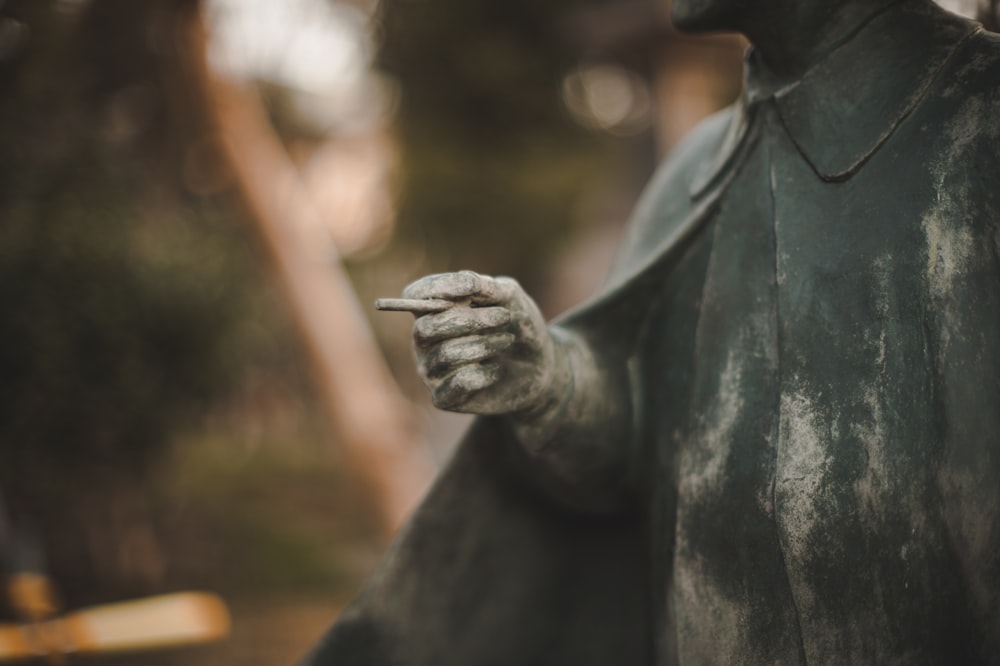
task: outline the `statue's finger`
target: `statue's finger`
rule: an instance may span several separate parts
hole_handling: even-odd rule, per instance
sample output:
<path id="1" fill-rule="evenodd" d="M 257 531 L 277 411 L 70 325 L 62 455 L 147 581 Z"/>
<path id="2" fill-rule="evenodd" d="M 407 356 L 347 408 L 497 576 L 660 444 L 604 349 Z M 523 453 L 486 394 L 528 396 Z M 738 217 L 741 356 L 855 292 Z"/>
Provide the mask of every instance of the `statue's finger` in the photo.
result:
<path id="1" fill-rule="evenodd" d="M 464 338 L 446 340 L 428 351 L 424 358 L 423 371 L 430 377 L 442 376 L 452 372 L 460 366 L 479 363 L 502 353 L 512 346 L 515 340 L 513 333 L 504 332 L 484 335 L 469 336 Z"/>
<path id="2" fill-rule="evenodd" d="M 414 322 L 413 331 L 414 339 L 418 345 L 432 344 L 445 339 L 461 337 L 504 326 L 510 322 L 511 317 L 509 309 L 498 307 L 470 308 L 456 307 L 444 312 L 422 316 Z"/>
<path id="3" fill-rule="evenodd" d="M 436 274 L 427 276 L 412 283 L 403 289 L 403 297 L 410 299 L 428 299 L 437 298 L 451 300 L 467 300 L 478 291 L 482 276 L 470 271 L 460 271 L 460 272 Z"/>
<path id="4" fill-rule="evenodd" d="M 469 271 L 458 271 L 460 272 L 431 275 L 416 281 L 405 288 L 403 292 L 404 298 L 417 299 L 443 299 L 455 301 L 466 301 L 476 305 L 497 305 L 509 302 L 520 288 L 516 281 L 506 277 L 496 278 Z"/>
<path id="5" fill-rule="evenodd" d="M 432 399 L 435 405 L 439 408 L 452 411 L 463 411 L 463 407 L 475 393 L 488 388 L 496 383 L 502 377 L 502 369 L 498 364 L 488 363 L 475 364 L 462 366 L 438 383 L 432 393 Z"/>
<path id="6" fill-rule="evenodd" d="M 484 276 L 480 275 L 475 292 L 470 295 L 471 303 L 478 306 L 491 305 L 505 305 L 510 303 L 521 289 L 520 285 L 513 278 Z"/>
<path id="7" fill-rule="evenodd" d="M 430 348 L 421 355 L 420 371 L 425 378 L 433 379 L 448 376 L 464 365 L 475 364 L 496 356 L 510 347 L 515 340 L 512 333 L 498 333 L 491 335 L 478 335 L 444 341 Z"/>

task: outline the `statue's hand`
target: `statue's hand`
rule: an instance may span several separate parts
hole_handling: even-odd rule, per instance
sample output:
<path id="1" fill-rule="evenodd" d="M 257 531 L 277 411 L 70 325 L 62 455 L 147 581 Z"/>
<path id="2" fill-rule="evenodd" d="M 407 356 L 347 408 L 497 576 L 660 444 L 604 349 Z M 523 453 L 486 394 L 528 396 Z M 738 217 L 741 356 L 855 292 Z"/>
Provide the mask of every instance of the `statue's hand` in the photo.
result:
<path id="1" fill-rule="evenodd" d="M 550 479 L 552 493 L 562 501 L 585 508 L 602 510 L 617 505 L 630 470 L 630 447 L 620 444 L 631 440 L 628 386 L 621 375 L 621 364 L 611 364 L 606 371 L 586 338 L 570 327 L 547 326 L 536 304 L 512 278 L 495 278 L 466 271 L 427 276 L 404 289 L 404 299 L 381 299 L 380 309 L 431 313 L 419 315 L 414 325 L 414 345 L 420 373 L 439 409 L 485 415 L 503 415 L 514 437 L 542 471 L 538 479 Z"/>
<path id="2" fill-rule="evenodd" d="M 565 391 L 565 359 L 547 328 L 538 307 L 515 280 L 505 277 L 491 277 L 464 271 L 427 276 L 413 283 L 404 290 L 404 297 L 414 299 L 441 299 L 456 302 L 455 306 L 441 312 L 419 316 L 414 325 L 414 346 L 420 375 L 430 390 L 434 404 L 441 409 L 486 415 L 532 413 L 557 402 Z"/>

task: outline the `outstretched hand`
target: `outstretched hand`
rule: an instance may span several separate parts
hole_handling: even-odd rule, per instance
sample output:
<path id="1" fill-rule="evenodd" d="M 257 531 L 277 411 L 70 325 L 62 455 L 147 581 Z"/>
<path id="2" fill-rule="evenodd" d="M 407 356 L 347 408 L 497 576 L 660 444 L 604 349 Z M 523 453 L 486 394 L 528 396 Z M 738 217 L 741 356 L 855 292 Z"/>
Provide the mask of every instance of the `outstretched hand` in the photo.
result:
<path id="1" fill-rule="evenodd" d="M 488 415 L 520 413 L 544 409 L 559 399 L 564 389 L 560 380 L 565 371 L 560 365 L 559 351 L 536 304 L 513 278 L 482 276 L 468 271 L 427 276 L 406 287 L 403 297 L 413 299 L 440 299 L 453 302 L 454 306 L 440 312 L 419 315 L 412 329 L 419 373 L 430 390 L 434 404 L 444 410 Z"/>

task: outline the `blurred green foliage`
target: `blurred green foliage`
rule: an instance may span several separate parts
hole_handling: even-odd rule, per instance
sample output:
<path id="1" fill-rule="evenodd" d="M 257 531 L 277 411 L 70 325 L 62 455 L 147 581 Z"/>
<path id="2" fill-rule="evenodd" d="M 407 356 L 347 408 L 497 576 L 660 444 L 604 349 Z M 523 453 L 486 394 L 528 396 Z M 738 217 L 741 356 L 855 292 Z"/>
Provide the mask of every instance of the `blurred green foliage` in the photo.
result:
<path id="1" fill-rule="evenodd" d="M 263 377 L 291 393 L 290 401 L 308 392 L 297 341 L 274 290 L 254 235 L 228 199 L 191 192 L 191 147 L 204 142 L 192 110 L 197 102 L 185 85 L 176 30 L 178 14 L 197 5 L 187 0 L 105 0 L 93 3 L 10 1 L 0 6 L 0 22 L 17 41 L 0 50 L 0 386 L 0 485 L 15 520 L 41 525 L 55 572 L 85 598 L 143 591 L 156 569 L 137 560 L 160 557 L 155 543 L 138 556 L 127 553 L 131 529 L 149 530 L 157 505 L 150 486 L 172 443 L 240 390 L 248 376 Z"/>
<path id="2" fill-rule="evenodd" d="M 290 593 L 328 599 L 348 599 L 378 556 L 380 539 L 376 506 L 369 498 L 361 480 L 344 474 L 340 460 L 313 449 L 299 447 L 296 455 L 288 455 L 288 447 L 266 447 L 250 455 L 240 451 L 224 432 L 213 436 L 204 434 L 185 442 L 171 464 L 175 498 L 168 529 L 184 578 L 235 597 L 273 597 Z"/>
<path id="3" fill-rule="evenodd" d="M 10 193 L 0 234 L 0 442 L 8 466 L 56 488 L 94 465 L 139 471 L 182 423 L 231 385 L 238 372 L 241 316 L 249 305 L 246 285 L 234 284 L 233 243 L 241 243 L 237 234 L 199 208 L 143 210 L 129 173 L 110 173 L 96 160 L 74 174 L 60 174 L 72 179 L 72 185 L 43 183 L 30 202 Z"/>
<path id="4" fill-rule="evenodd" d="M 482 272 L 512 274 L 530 288 L 544 281 L 554 255 L 583 221 L 577 216 L 580 199 L 607 184 L 610 145 L 573 123 L 560 98 L 561 82 L 580 57 L 568 31 L 570 15 L 586 3 L 579 0 L 432 0 L 385 0 L 383 11 L 381 65 L 399 83 L 399 132 L 403 154 L 398 241 L 424 247 L 432 270 L 472 269 Z"/>

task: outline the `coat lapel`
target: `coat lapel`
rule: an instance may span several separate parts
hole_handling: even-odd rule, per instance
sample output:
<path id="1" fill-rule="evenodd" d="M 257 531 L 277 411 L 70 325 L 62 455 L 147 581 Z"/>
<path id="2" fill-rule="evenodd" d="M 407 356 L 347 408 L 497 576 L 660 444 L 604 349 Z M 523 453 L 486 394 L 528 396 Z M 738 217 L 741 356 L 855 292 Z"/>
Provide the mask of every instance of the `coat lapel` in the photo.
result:
<path id="1" fill-rule="evenodd" d="M 837 48 L 810 70 L 797 82 L 776 92 L 774 97 L 780 117 L 794 144 L 819 177 L 826 181 L 843 181 L 858 171 L 864 164 L 890 137 L 898 126 L 918 105 L 939 73 L 964 39 L 981 28 L 976 24 L 947 12 L 928 1 L 915 0 L 907 2 L 898 2 L 876 16 L 849 41 L 850 48 Z"/>

